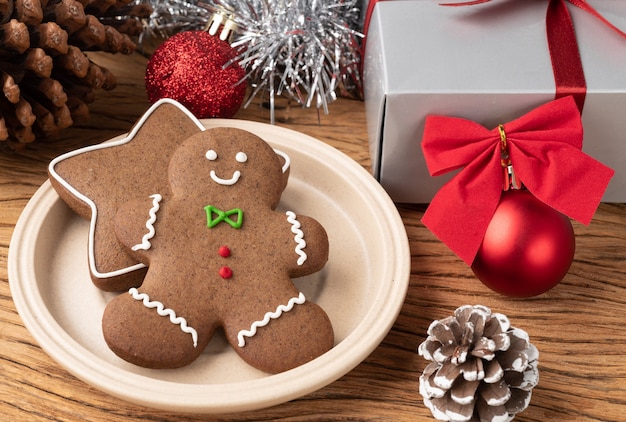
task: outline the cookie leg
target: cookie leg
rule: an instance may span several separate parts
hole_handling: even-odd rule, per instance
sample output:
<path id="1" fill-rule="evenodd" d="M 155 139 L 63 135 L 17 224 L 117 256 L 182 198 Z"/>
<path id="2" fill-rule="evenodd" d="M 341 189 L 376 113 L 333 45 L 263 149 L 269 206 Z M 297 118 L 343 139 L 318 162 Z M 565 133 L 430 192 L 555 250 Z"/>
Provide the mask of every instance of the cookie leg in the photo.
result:
<path id="1" fill-rule="evenodd" d="M 193 326 L 174 310 L 135 289 L 131 289 L 128 294 L 122 294 L 111 301 L 107 306 L 104 312 L 102 325 L 105 341 L 113 352 L 123 359 L 139 366 L 150 368 L 175 368 L 184 366 L 195 360 L 202 352 L 212 333 L 201 332 L 199 336 L 198 327 Z"/>
<path id="2" fill-rule="evenodd" d="M 256 330 L 249 330 L 254 321 L 247 323 L 248 327 L 244 330 L 238 330 L 230 329 L 227 323 L 226 334 L 229 341 L 240 356 L 249 364 L 261 370 L 271 373 L 279 373 L 296 367 L 313 360 L 332 348 L 334 341 L 334 335 L 331 323 L 326 313 L 318 306 L 310 301 L 295 305 L 290 311 L 281 313 L 279 317 L 270 319 L 266 325 L 258 324 Z M 240 321 L 237 326 L 242 326 Z M 253 335 L 250 331 L 256 331 Z"/>

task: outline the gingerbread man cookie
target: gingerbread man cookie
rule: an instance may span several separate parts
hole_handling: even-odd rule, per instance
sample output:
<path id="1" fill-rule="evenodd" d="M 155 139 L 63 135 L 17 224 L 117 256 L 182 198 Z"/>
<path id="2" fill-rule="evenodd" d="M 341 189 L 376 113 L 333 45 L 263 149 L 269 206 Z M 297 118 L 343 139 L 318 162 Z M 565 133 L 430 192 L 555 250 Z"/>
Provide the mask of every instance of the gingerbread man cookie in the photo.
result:
<path id="1" fill-rule="evenodd" d="M 102 326 L 106 342 L 117 355 L 134 364 L 154 368 L 174 368 L 189 364 L 201 354 L 216 330 L 221 329 L 236 352 L 252 366 L 271 373 L 281 372 L 308 362 L 330 349 L 334 340 L 332 325 L 325 312 L 298 291 L 291 279 L 321 270 L 328 259 L 328 242 L 326 232 L 316 220 L 293 211 L 276 210 L 287 181 L 290 159 L 250 132 L 232 128 L 217 128 L 204 130 L 183 110 L 184 120 L 192 120 L 193 126 L 175 121 L 186 128 L 183 141 L 163 140 L 160 131 L 145 127 L 172 124 L 147 117 L 140 126 L 155 137 L 141 147 L 128 148 L 136 139 L 107 148 L 85 150 L 56 160 L 51 165 L 51 178 L 63 197 L 87 204 L 94 234 L 89 241 L 99 242 L 97 228 L 101 223 L 113 231 L 115 242 L 114 267 L 121 267 L 105 275 L 127 291 L 117 296 L 106 306 Z M 125 189 L 112 188 L 108 179 L 84 184 L 79 173 L 87 168 L 85 162 L 98 162 L 132 152 L 137 163 L 149 164 L 143 151 L 147 146 L 169 156 L 148 168 L 158 174 L 147 188 L 133 189 L 131 185 L 140 179 L 133 167 L 119 168 Z M 153 105 L 152 112 L 164 106 L 185 110 L 170 100 Z M 111 210 L 101 211 L 101 202 L 107 200 L 107 192 L 113 196 Z M 89 259 L 96 261 L 107 258 L 94 253 Z M 117 154 L 99 154 L 106 150 L 118 150 Z M 80 172 L 72 172 L 74 159 Z M 103 167 L 95 165 L 100 173 Z"/>

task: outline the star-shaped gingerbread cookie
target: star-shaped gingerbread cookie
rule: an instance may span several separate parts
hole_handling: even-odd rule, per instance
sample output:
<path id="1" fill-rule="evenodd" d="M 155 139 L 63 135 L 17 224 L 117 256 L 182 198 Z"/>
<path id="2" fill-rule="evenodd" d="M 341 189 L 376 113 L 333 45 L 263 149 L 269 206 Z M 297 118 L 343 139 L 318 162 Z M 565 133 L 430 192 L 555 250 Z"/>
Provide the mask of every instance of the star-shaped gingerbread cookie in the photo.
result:
<path id="1" fill-rule="evenodd" d="M 49 166 L 49 178 L 54 188 L 75 213 L 90 221 L 89 248 L 89 266 L 92 279 L 95 285 L 104 291 L 119 291 L 140 285 L 145 275 L 145 264 L 138 262 L 125 252 L 114 235 L 113 222 L 117 208 L 132 196 L 145 197 L 155 189 L 167 186 L 167 166 L 173 150 L 188 137 L 205 129 L 200 122 L 178 103 L 165 99 L 151 107 L 137 123 L 128 135 L 116 141 L 96 145 L 69 152 L 54 159 Z M 135 169 L 135 178 L 130 179 L 125 169 Z"/>

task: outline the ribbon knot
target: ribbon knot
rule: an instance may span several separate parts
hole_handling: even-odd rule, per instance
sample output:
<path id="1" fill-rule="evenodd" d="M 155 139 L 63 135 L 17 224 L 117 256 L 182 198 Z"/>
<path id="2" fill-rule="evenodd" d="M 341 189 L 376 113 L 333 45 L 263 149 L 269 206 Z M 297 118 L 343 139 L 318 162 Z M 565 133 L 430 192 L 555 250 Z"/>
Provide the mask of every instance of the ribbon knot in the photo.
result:
<path id="1" fill-rule="evenodd" d="M 500 159 L 501 165 L 504 170 L 504 179 L 503 190 L 507 191 L 512 188 L 515 189 L 520 189 L 521 185 L 519 181 L 515 175 L 509 153 L 507 143 L 506 132 L 503 124 L 498 125 L 498 129 L 500 136 Z"/>
<path id="2" fill-rule="evenodd" d="M 470 120 L 443 116 L 430 116 L 426 118 L 422 147 L 427 166 L 432 176 L 438 176 L 460 168 L 459 172 L 437 192 L 421 220 L 436 236 L 470 266 L 473 261 L 507 183 L 507 173 L 511 178 L 509 185 L 522 183 L 535 197 L 560 212 L 584 224 L 589 224 L 599 204 L 614 171 L 581 151 L 583 136 L 581 117 L 574 99 L 570 95 L 547 103 L 519 118 L 490 130 Z M 504 182 L 503 186 L 502 168 L 506 165 Z"/>
<path id="3" fill-rule="evenodd" d="M 207 205 L 204 209 L 206 213 L 207 219 L 207 225 L 210 229 L 214 227 L 221 222 L 225 222 L 233 228 L 237 229 L 241 228 L 243 219 L 243 212 L 241 209 L 237 208 L 226 211 L 222 211 L 222 210 L 216 207 L 211 205 Z M 236 220 L 233 220 L 229 217 L 233 215 L 237 215 Z"/>

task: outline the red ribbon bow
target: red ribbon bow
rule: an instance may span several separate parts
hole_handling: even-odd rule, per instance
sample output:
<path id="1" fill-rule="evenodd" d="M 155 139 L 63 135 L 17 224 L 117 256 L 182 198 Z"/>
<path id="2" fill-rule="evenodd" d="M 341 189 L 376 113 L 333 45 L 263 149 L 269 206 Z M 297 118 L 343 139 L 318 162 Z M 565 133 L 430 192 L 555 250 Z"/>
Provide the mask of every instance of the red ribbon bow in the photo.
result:
<path id="1" fill-rule="evenodd" d="M 589 13 L 622 37 L 626 38 L 626 33 L 613 25 L 596 10 L 585 0 L 549 0 L 546 18 L 546 26 L 548 43 L 556 86 L 555 98 L 573 95 L 576 100 L 580 112 L 582 112 L 586 94 L 586 83 L 573 23 L 567 7 L 567 2 Z M 475 5 L 489 2 L 492 0 L 476 0 L 458 3 L 443 3 L 444 6 L 462 6 Z"/>
<path id="2" fill-rule="evenodd" d="M 508 155 L 516 176 L 535 197 L 560 212 L 584 224 L 589 224 L 599 204 L 614 171 L 581 151 L 583 136 L 581 117 L 573 98 L 569 96 L 545 104 L 518 119 L 490 130 L 475 122 L 459 118 L 429 115 L 426 119 L 422 147 L 430 175 L 437 176 L 462 167 L 461 171 L 438 191 L 421 220 L 431 231 L 466 263 L 471 266 L 503 192 L 503 170 L 501 160 L 504 135 Z"/>

